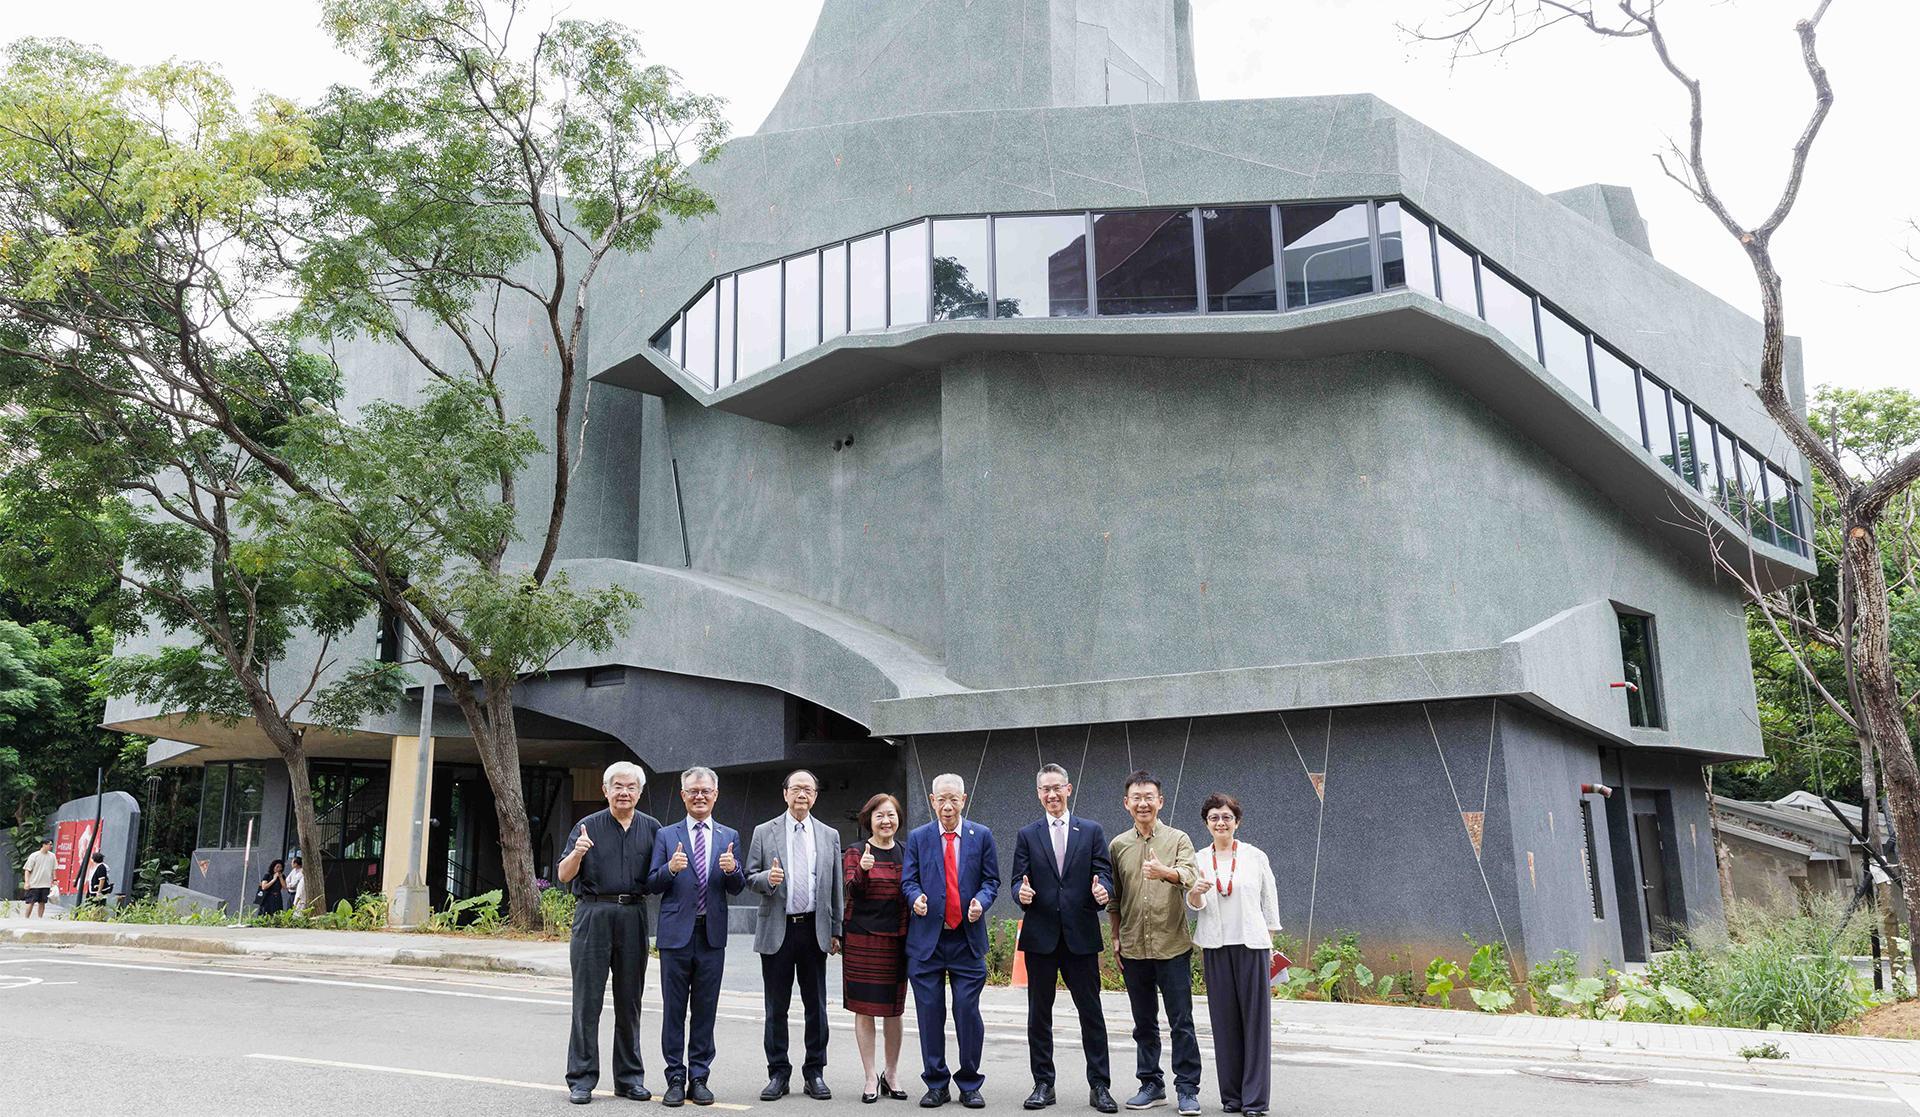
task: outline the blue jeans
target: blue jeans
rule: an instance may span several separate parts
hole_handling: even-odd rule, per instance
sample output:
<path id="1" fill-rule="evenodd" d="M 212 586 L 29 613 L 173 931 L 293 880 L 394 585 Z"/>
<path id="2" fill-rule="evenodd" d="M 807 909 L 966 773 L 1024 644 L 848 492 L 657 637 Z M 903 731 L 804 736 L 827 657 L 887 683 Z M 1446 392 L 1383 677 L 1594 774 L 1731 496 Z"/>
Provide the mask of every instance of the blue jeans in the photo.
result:
<path id="1" fill-rule="evenodd" d="M 1160 1062 L 1161 1045 L 1156 996 L 1164 1005 L 1172 1040 L 1172 1063 L 1176 1091 L 1197 1092 L 1200 1083 L 1201 1063 L 1192 1009 L 1191 976 L 1191 951 L 1163 960 L 1122 958 L 1121 967 L 1134 1021 L 1133 1035 L 1137 1053 L 1137 1076 L 1144 1085 L 1165 1086 Z"/>

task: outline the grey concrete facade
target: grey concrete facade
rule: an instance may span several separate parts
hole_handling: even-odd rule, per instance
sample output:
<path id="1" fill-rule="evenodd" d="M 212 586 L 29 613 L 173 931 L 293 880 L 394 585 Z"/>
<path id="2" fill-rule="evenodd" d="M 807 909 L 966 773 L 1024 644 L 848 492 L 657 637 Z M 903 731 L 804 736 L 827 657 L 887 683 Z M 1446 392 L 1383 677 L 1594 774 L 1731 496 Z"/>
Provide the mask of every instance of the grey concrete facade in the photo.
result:
<path id="1" fill-rule="evenodd" d="M 1808 473 L 1751 391 L 1759 326 L 1658 262 L 1630 191 L 1602 184 L 1542 195 L 1370 95 L 1201 102 L 1185 0 L 937 0 L 920 6 L 829 0 L 798 70 L 764 126 L 694 172 L 719 209 L 602 268 L 591 327 L 591 395 L 576 394 L 583 444 L 562 561 L 577 583 L 630 587 L 644 602 L 611 652 L 570 654 L 521 691 L 528 762 L 586 769 L 630 751 L 652 774 L 649 802 L 676 816 L 673 774 L 693 763 L 719 768 L 730 789 L 720 817 L 743 828 L 778 811 L 777 773 L 809 765 L 831 784 L 837 826 L 874 790 L 895 791 L 923 818 L 925 779 L 949 769 L 971 780 L 979 818 L 1005 835 L 1033 814 L 1031 773 L 1045 759 L 1078 773 L 1088 815 L 1121 826 L 1119 777 L 1140 764 L 1160 772 L 1182 828 L 1216 787 L 1255 805 L 1247 835 L 1273 853 L 1290 931 L 1349 929 L 1415 968 L 1468 932 L 1532 960 L 1568 948 L 1592 962 L 1641 956 L 1674 924 L 1719 911 L 1700 764 L 1761 754 L 1738 586 L 1715 571 L 1708 533 L 1775 585 L 1813 573 L 1800 551 L 1759 538 L 1487 321 L 1412 290 L 1387 290 L 1289 312 L 940 321 L 838 336 L 729 383 L 700 383 L 648 342 L 717 276 L 924 217 L 1402 198 L 1725 426 L 1803 486 Z M 168 764 L 271 754 L 256 737 L 119 700 L 108 721 L 197 745 Z M 1655 728 L 1629 724 L 1619 612 L 1653 615 L 1665 715 Z M 425 380 L 408 355 L 364 344 L 343 352 L 354 402 L 413 397 Z M 555 398 L 535 337 L 512 334 L 502 372 L 523 414 L 539 416 Z M 376 758 L 417 724 L 418 704 L 319 747 L 320 754 Z M 443 756 L 460 757 L 464 727 L 446 707 L 434 715 Z M 530 516 L 553 475 L 540 461 L 520 486 Z M 1640 845 L 1659 834 L 1654 885 Z M 1583 783 L 1615 785 L 1613 799 L 1580 795 Z M 189 883 L 231 895 L 238 879 Z"/>

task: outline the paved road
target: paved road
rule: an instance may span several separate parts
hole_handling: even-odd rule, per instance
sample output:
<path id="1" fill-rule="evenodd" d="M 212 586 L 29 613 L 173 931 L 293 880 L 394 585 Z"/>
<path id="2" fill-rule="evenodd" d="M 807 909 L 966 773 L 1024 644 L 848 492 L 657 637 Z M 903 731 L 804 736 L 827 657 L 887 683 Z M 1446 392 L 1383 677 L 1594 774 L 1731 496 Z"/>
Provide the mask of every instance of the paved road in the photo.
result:
<path id="1" fill-rule="evenodd" d="M 405 967 L 285 968 L 253 960 L 215 959 L 126 950 L 0 946 L 0 1112 L 14 1114 L 509 1114 L 570 1112 L 560 1083 L 568 1016 L 565 985 L 553 979 L 427 971 Z M 1667 1067 L 1610 1068 L 1639 1082 L 1593 1084 L 1536 1076 L 1537 1066 L 1508 1059 L 1285 1047 L 1275 1050 L 1275 1114 L 1362 1115 L 1688 1114 L 1703 1117 L 1802 1117 L 1811 1111 L 1891 1116 L 1918 1112 L 1887 1085 L 1811 1075 L 1744 1074 Z M 711 1115 L 903 1117 L 918 1110 L 911 1101 L 859 1105 L 860 1076 L 848 1017 L 836 1012 L 828 1079 L 837 1097 L 824 1105 L 796 1095 L 768 1105 L 756 1100 L 763 1075 L 758 997 L 731 989 L 722 996 L 719 1064 L 712 1082 L 722 1104 Z M 989 1015 L 987 1059 L 988 1117 L 1013 1117 L 1028 1089 L 1023 1018 L 1010 1008 Z M 644 1016 L 649 1085 L 660 1089 L 657 999 Z M 1133 1064 L 1125 1024 L 1114 1018 L 1115 1068 Z M 1065 1066 L 1077 1066 L 1077 1035 L 1064 1023 L 1057 1029 Z M 1087 1114 L 1080 1089 L 1067 1088 L 1060 1112 Z M 587 1113 L 627 1110 L 636 1104 L 604 1097 Z M 915 1037 L 909 1025 L 904 1061 L 911 1090 Z M 1206 1113 L 1220 1113 L 1210 1080 L 1201 1093 Z M 1605 1063 L 1587 1063 L 1587 1073 L 1608 1073 Z"/>

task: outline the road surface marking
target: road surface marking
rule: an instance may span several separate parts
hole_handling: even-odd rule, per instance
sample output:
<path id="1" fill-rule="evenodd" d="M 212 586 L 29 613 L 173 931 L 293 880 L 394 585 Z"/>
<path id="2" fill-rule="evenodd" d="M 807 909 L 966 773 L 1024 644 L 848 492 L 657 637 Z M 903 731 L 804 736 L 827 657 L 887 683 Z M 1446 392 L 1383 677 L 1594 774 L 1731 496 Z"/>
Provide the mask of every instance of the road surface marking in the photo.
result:
<path id="1" fill-rule="evenodd" d="M 263 1053 L 251 1053 L 248 1058 L 333 1068 L 359 1070 L 433 1079 L 477 1083 L 548 1091 L 567 1092 L 568 1087 L 564 1085 L 409 1068 Z M 735 1111 L 747 1111 L 752 1106 L 716 1102 L 706 1108 Z M 613 1091 L 594 1090 L 596 1097 L 614 1097 Z"/>
<path id="2" fill-rule="evenodd" d="M 1781 1087 L 1707 1081 L 1703 1079 L 1685 1079 L 1649 1077 L 1648 1084 L 1678 1087 L 1712 1089 L 1813 1098 L 1836 1099 L 1900 1104 L 1904 1102 L 1920 1109 L 1920 1088 L 1906 1087 L 1915 1097 L 1889 1097 L 1866 1093 L 1802 1090 Z M 1370 1067 L 1389 1067 L 1451 1074 L 1493 1076 L 1519 1076 L 1519 1068 L 1485 1068 L 1451 1067 L 1401 1060 L 1350 1057 L 1327 1054 L 1274 1054 L 1275 1061 L 1306 1064 L 1325 1063 Z M 1901 1087 L 1883 1082 L 1892 1091 L 1899 1094 Z"/>
<path id="3" fill-rule="evenodd" d="M 301 984 L 374 990 L 468 999 L 480 999 L 507 1002 L 555 1006 L 570 1006 L 570 1000 L 551 997 L 523 997 L 411 986 L 306 977 L 241 970 L 224 970 L 207 967 L 197 968 L 175 967 L 56 958 L 22 958 L 18 959 L 0 959 L 0 965 L 19 964 L 65 965 L 234 978 L 292 984 Z"/>

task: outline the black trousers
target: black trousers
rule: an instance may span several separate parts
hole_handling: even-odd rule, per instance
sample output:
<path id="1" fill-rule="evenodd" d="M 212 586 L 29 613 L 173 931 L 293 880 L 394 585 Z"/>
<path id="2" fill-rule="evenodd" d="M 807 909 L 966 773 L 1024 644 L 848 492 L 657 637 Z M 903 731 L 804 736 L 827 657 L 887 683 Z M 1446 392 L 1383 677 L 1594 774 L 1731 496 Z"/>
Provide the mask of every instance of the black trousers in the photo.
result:
<path id="1" fill-rule="evenodd" d="M 1027 953 L 1030 1063 L 1035 1084 L 1053 1085 L 1056 1081 L 1053 1057 L 1053 1013 L 1057 975 L 1063 977 L 1078 1013 L 1089 1086 L 1110 1086 L 1109 1040 L 1100 1000 L 1099 955 L 1074 954 L 1062 949 L 1049 953 Z"/>
<path id="2" fill-rule="evenodd" d="M 803 1006 L 805 1052 L 802 1070 L 809 1077 L 824 1072 L 828 1039 L 828 1023 L 826 997 L 826 954 L 818 945 L 814 917 L 785 917 L 785 935 L 778 951 L 761 955 L 766 1013 L 764 1043 L 770 1077 L 790 1077 L 788 1014 L 794 985 L 798 985 Z"/>
<path id="3" fill-rule="evenodd" d="M 1202 961 L 1206 982 L 1220 1096 L 1223 1105 L 1263 1111 L 1268 1109 L 1271 1059 L 1271 995 L 1268 950 L 1240 945 L 1204 949 Z"/>
<path id="4" fill-rule="evenodd" d="M 1202 1070 L 1192 1010 L 1191 955 L 1191 950 L 1168 960 L 1141 960 L 1122 957 L 1121 965 L 1134 1023 L 1133 1033 L 1137 1054 L 1137 1075 L 1142 1084 L 1165 1085 L 1160 1065 L 1161 1047 L 1158 1000 L 1163 1002 L 1172 1039 L 1172 1064 L 1176 1090 L 1197 1091 Z"/>
<path id="5" fill-rule="evenodd" d="M 609 978 L 613 989 L 614 1009 L 613 1073 L 616 1090 L 644 1086 L 644 1068 L 640 1044 L 640 1017 L 648 957 L 647 924 L 644 906 L 582 901 L 576 908 L 569 951 L 572 974 L 572 1019 L 566 1079 L 569 1089 L 593 1089 L 599 1081 L 599 1022 Z"/>
<path id="6" fill-rule="evenodd" d="M 668 1081 L 708 1078 L 716 1051 L 714 1029 L 726 950 L 709 944 L 703 921 L 696 921 L 688 946 L 660 951 L 661 985 L 664 1008 L 662 1045 Z"/>

